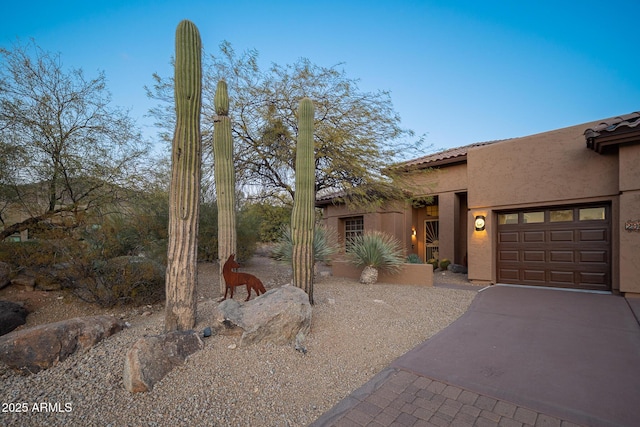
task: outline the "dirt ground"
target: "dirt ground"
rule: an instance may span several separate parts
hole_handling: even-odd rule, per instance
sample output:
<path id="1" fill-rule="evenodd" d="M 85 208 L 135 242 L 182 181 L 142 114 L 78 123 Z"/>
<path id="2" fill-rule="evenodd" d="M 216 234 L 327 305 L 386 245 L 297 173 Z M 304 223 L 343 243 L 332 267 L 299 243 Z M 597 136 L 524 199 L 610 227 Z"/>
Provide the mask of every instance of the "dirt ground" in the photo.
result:
<path id="1" fill-rule="evenodd" d="M 102 314 L 113 315 L 125 320 L 135 316 L 147 315 L 164 310 L 164 301 L 155 304 L 136 307 L 130 306 L 119 306 L 108 308 L 104 308 L 82 301 L 70 292 L 65 290 L 57 291 L 45 291 L 37 290 L 29 291 L 14 285 L 10 285 L 0 290 L 0 300 L 6 300 L 23 304 L 29 312 L 26 325 L 19 326 L 18 330 L 35 326 L 41 324 L 54 322 L 71 318 Z M 241 264 L 240 271 L 253 274 L 260 278 L 267 290 L 289 283 L 291 279 L 291 268 L 259 253 L 248 262 Z M 220 291 L 218 273 L 218 265 L 214 263 L 199 263 L 197 296 L 199 300 L 219 299 L 223 296 Z M 464 286 L 469 285 L 466 275 L 436 270 L 434 274 L 434 285 L 439 286 Z M 330 274 L 331 267 L 322 265 L 317 269 L 317 273 L 324 276 Z M 246 296 L 246 291 L 243 287 L 236 290 L 234 298 L 243 300 Z"/>

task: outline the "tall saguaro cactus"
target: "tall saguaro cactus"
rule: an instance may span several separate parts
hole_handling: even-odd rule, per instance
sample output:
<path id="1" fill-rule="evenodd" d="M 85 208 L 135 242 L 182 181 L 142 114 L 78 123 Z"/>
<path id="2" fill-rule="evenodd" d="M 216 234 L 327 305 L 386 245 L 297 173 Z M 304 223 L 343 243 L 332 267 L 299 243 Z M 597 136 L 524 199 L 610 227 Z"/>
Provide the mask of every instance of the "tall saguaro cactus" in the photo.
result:
<path id="1" fill-rule="evenodd" d="M 176 124 L 172 147 L 172 167 L 169 206 L 168 257 L 166 276 L 166 302 L 165 331 L 192 329 L 196 324 L 197 245 L 201 170 L 201 145 L 200 122 L 202 82 L 201 49 L 201 40 L 197 27 L 190 21 L 184 20 L 179 23 L 176 32 L 175 74 L 174 91 L 176 115 Z"/>
<path id="2" fill-rule="evenodd" d="M 225 283 L 222 273 L 223 265 L 230 255 L 236 253 L 236 229 L 235 206 L 235 175 L 233 159 L 233 144 L 231 132 L 231 121 L 229 115 L 229 101 L 226 81 L 220 80 L 217 85 L 214 101 L 214 105 L 217 116 L 214 125 L 214 157 L 215 167 L 214 171 L 218 209 L 218 247 L 220 292 L 225 293 Z"/>
<path id="3" fill-rule="evenodd" d="M 315 220 L 315 163 L 313 134 L 314 130 L 314 107 L 311 99 L 305 98 L 300 101 L 298 112 L 298 133 L 295 178 L 295 194 L 291 220 L 293 284 L 302 289 L 308 294 L 310 303 L 313 304 L 313 291 L 314 261 L 313 244 Z"/>

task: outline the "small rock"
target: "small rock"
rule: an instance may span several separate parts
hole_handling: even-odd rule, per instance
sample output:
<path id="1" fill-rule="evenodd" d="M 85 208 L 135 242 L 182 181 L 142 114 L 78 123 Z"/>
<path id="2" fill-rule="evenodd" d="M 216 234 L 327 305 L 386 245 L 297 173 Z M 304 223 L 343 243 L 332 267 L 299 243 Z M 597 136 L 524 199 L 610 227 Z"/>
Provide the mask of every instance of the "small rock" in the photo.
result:
<path id="1" fill-rule="evenodd" d="M 8 301 L 0 301 L 0 335 L 4 335 L 12 331 L 19 326 L 25 324 L 28 311 L 20 304 Z"/>
<path id="2" fill-rule="evenodd" d="M 142 314 L 142 316 L 151 316 L 152 314 L 152 312 L 148 311 L 144 311 Z"/>
<path id="3" fill-rule="evenodd" d="M 0 262 L 0 289 L 1 289 L 10 284 L 11 282 L 10 278 L 11 268 L 9 264 L 4 262 Z"/>
<path id="4" fill-rule="evenodd" d="M 35 288 L 35 278 L 30 276 L 22 275 L 20 275 L 11 280 L 11 284 L 15 286 L 22 287 L 23 287 L 25 291 L 33 291 Z"/>
<path id="5" fill-rule="evenodd" d="M 211 327 L 206 327 L 203 331 L 203 336 L 205 337 L 209 337 L 213 334 L 212 333 Z"/>
<path id="6" fill-rule="evenodd" d="M 232 344 L 231 344 L 227 347 L 230 349 L 236 349 L 237 347 L 238 346 L 234 343 Z"/>

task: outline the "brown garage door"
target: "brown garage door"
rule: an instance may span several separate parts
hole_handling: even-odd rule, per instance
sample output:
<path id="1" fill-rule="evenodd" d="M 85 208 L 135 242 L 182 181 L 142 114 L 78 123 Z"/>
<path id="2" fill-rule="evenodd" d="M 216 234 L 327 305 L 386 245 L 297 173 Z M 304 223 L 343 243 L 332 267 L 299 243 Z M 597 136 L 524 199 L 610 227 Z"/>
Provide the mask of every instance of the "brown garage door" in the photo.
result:
<path id="1" fill-rule="evenodd" d="M 499 212 L 498 217 L 498 240 L 497 271 L 498 283 L 504 283 L 585 289 L 594 290 L 611 290 L 611 232 L 610 207 L 605 205 L 564 207 L 531 209 L 524 211 Z"/>

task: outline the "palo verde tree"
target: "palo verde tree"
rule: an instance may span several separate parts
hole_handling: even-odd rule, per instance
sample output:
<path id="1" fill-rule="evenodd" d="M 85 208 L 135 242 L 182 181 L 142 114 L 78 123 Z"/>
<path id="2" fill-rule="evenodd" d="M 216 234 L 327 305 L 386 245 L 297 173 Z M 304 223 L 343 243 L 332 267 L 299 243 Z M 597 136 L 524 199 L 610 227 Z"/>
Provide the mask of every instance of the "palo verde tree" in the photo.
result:
<path id="1" fill-rule="evenodd" d="M 391 184 L 389 177 L 383 174 L 393 162 L 416 155 L 422 138 L 416 139 L 412 131 L 402 128 L 400 117 L 394 109 L 389 91 L 363 91 L 358 86 L 358 80 L 348 77 L 341 66 L 325 67 L 313 64 L 309 59 L 302 59 L 290 65 L 273 64 L 267 71 L 258 66 L 258 53 L 254 50 L 237 55 L 229 43 L 223 42 L 218 54 L 205 56 L 203 92 L 203 129 L 212 129 L 216 116 L 213 104 L 216 83 L 221 77 L 227 81 L 231 105 L 232 133 L 234 140 L 236 178 L 237 186 L 247 193 L 258 193 L 262 196 L 276 198 L 290 205 L 295 193 L 295 145 L 299 132 L 296 116 L 299 99 L 308 97 L 314 100 L 316 115 L 314 138 L 316 175 L 316 189 L 319 194 L 337 191 L 344 191 L 354 196 L 350 201 L 376 202 L 379 197 L 393 197 L 399 194 Z M 170 122 L 172 80 L 154 74 L 155 84 L 146 90 L 150 97 L 161 102 L 150 111 L 163 131 Z M 203 131 L 204 141 L 212 137 L 209 131 Z"/>
<path id="2" fill-rule="evenodd" d="M 109 213 L 127 201 L 140 179 L 139 168 L 149 147 L 142 140 L 137 127 L 126 111 L 112 105 L 104 73 L 88 79 L 81 69 L 65 69 L 60 56 L 44 51 L 33 42 L 22 44 L 18 41 L 10 49 L 0 48 L 0 200 L 0 219 L 5 226 L 0 233 L 0 241 L 13 234 L 49 222 L 74 227 L 83 224 L 88 216 Z M 20 222 L 4 223 L 10 209 Z"/>
<path id="3" fill-rule="evenodd" d="M 195 327 L 196 315 L 197 251 L 201 169 L 201 143 L 200 126 L 202 78 L 201 55 L 201 39 L 197 28 L 191 21 L 183 20 L 177 26 L 175 44 L 176 53 L 175 68 L 175 129 L 172 150 L 172 167 L 169 202 L 169 222 L 166 278 L 166 298 L 165 331 L 186 330 Z"/>

